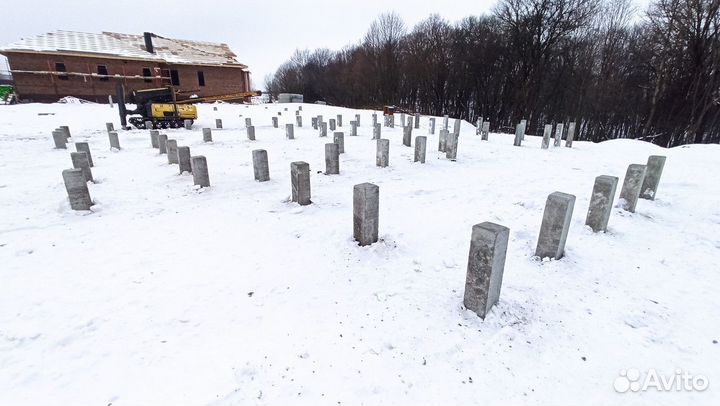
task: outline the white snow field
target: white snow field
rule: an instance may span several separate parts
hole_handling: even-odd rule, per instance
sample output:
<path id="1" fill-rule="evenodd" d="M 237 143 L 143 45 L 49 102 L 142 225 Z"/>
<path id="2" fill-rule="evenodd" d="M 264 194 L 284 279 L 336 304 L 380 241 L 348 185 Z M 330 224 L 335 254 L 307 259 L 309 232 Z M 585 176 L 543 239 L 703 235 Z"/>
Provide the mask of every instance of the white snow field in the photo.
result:
<path id="1" fill-rule="evenodd" d="M 284 123 L 293 122 L 297 105 L 201 105 L 193 130 L 165 130 L 169 137 L 207 157 L 211 187 L 200 190 L 152 147 L 146 129 L 120 132 L 121 151 L 110 151 L 104 122 L 120 123 L 115 109 L 97 104 L 31 104 L 0 107 L 0 404 L 118 405 L 148 402 L 179 404 L 516 404 L 717 404 L 720 400 L 720 145 L 696 145 L 667 149 L 640 141 L 620 140 L 540 150 L 540 137 L 527 136 L 522 148 L 512 147 L 513 135 L 494 134 L 484 143 L 469 123 L 463 122 L 456 163 L 437 152 L 438 134 L 428 136 L 427 164 L 412 163 L 413 149 L 402 146 L 402 128 L 382 129 L 382 137 L 390 139 L 390 167 L 376 168 L 370 112 L 303 104 L 303 128 L 295 128 L 295 140 L 285 140 Z M 484 321 L 462 306 L 471 227 L 486 220 L 511 228 L 500 300 Z M 612 175 L 623 179 L 628 164 L 645 162 L 652 153 L 668 157 L 655 201 L 640 200 L 635 214 L 613 209 L 607 233 L 592 233 L 584 224 L 595 176 Z M 89 141 L 97 183 L 88 185 L 95 204 L 91 213 L 71 211 L 60 172 L 71 166 L 69 150 L 53 150 L 52 129 L 69 124 L 73 141 Z M 544 262 L 533 257 L 546 197 L 555 190 L 577 195 L 564 259 Z M 361 248 L 352 239 L 352 188 L 365 181 L 380 186 L 380 242 Z M 680 371 L 710 381 L 705 391 L 615 391 L 614 384 L 628 368 L 672 378 Z M 346 152 L 341 156 L 340 175 L 324 176 L 324 139 L 311 126 L 311 117 L 319 114 L 328 119 L 343 113 Z M 310 162 L 313 204 L 302 207 L 290 201 L 290 162 Z M 271 182 L 254 182 L 251 150 L 268 150 Z M 202 143 L 201 127 L 214 127 L 215 118 L 223 118 L 224 130 L 213 130 L 214 143 Z M 244 117 L 256 124 L 256 141 L 246 140 Z M 354 113 L 362 114 L 358 137 L 348 136 Z M 271 117 L 281 110 L 280 129 L 271 128 Z M 428 118 L 412 136 L 428 134 Z"/>

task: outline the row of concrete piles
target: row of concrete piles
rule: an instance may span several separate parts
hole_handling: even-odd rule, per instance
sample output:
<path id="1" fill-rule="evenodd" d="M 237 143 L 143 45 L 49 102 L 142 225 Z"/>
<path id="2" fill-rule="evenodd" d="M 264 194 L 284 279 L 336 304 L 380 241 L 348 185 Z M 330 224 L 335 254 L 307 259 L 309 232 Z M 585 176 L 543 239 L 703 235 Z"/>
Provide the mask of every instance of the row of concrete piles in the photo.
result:
<path id="1" fill-rule="evenodd" d="M 326 174 L 339 174 L 339 154 L 344 153 L 344 132 L 333 132 L 333 142 L 325 145 Z M 376 165 L 382 167 L 389 166 L 389 140 L 381 138 L 381 125 L 377 119 L 377 113 L 372 113 L 373 140 L 377 140 L 377 148 Z M 337 115 L 335 119 L 329 119 L 326 123 L 322 114 L 311 118 L 312 128 L 317 129 L 320 137 L 327 137 L 328 129 L 333 130 L 343 125 L 343 115 Z M 414 158 L 416 162 L 425 163 L 427 136 L 417 136 L 415 142 L 416 148 Z M 350 136 L 357 136 L 357 131 L 360 121 L 360 115 L 356 114 L 355 119 L 349 122 L 351 128 Z M 254 140 L 254 129 L 251 118 L 245 118 L 245 125 L 248 132 L 248 139 Z M 285 126 L 286 139 L 294 139 L 294 125 L 288 122 Z M 302 117 L 299 109 L 295 115 L 298 126 L 302 127 Z M 279 127 L 277 117 L 272 117 L 272 124 L 275 129 Z M 419 128 L 419 114 L 416 114 L 415 128 Z M 412 123 L 409 124 L 406 134 L 412 130 Z M 404 139 L 404 144 L 410 146 L 406 139 Z M 434 117 L 432 121 L 434 130 Z"/>
<path id="2" fill-rule="evenodd" d="M 72 210 L 89 210 L 93 204 L 88 187 L 88 182 L 94 183 L 91 169 L 94 165 L 88 142 L 75 142 L 76 152 L 71 152 L 71 161 L 74 168 L 63 170 L 62 175 Z M 160 134 L 158 130 L 150 130 L 150 139 L 151 147 L 158 149 L 160 154 L 167 154 L 168 164 L 178 164 L 180 174 L 185 172 L 192 173 L 195 186 L 206 187 L 210 185 L 206 158 L 202 156 L 191 156 L 189 147 L 178 145 L 176 140 L 168 138 L 166 134 Z M 71 136 L 68 126 L 64 126 L 53 131 L 53 138 L 56 149 L 67 149 L 67 141 Z M 121 151 L 118 134 L 112 123 L 105 123 L 111 151 Z M 203 137 L 205 141 L 212 141 L 210 132 L 203 130 Z"/>
<path id="3" fill-rule="evenodd" d="M 201 155 L 192 156 L 188 146 L 179 146 L 176 139 L 168 139 L 167 134 L 160 134 L 158 130 L 150 130 L 150 143 L 152 148 L 156 148 L 161 155 L 165 154 L 169 164 L 177 164 L 179 174 L 188 173 L 192 173 L 194 185 L 201 188 L 210 186 L 208 166 L 206 157 Z M 202 133 L 204 142 L 212 142 L 212 133 L 210 128 L 203 128 Z"/>
<path id="4" fill-rule="evenodd" d="M 571 148 L 575 136 L 576 126 L 576 122 L 569 122 L 566 130 L 564 123 L 556 123 L 554 130 L 552 124 L 545 124 L 541 144 L 541 149 L 548 149 L 552 138 L 554 147 L 560 147 L 564 138 L 565 140 L 565 146 Z M 514 141 L 513 146 L 521 146 L 526 134 L 527 120 L 521 120 L 516 126 Z M 483 128 L 477 131 L 482 134 L 483 139 L 487 139 L 486 131 L 489 132 L 489 122 L 478 119 L 478 128 Z"/>
<path id="5" fill-rule="evenodd" d="M 556 123 L 554 130 L 552 124 L 545 124 L 541 148 L 545 149 L 549 148 L 551 137 L 555 147 L 561 146 L 562 140 L 565 139 L 565 146 L 571 148 L 575 136 L 576 122 L 570 122 L 566 129 L 564 123 Z M 447 159 L 456 160 L 457 146 L 462 119 L 454 119 L 453 132 L 449 131 L 449 116 L 445 114 L 440 135 L 438 150 L 447 153 Z M 323 114 L 311 118 L 311 124 L 313 128 L 319 131 L 321 137 L 326 137 L 329 131 L 334 131 L 343 125 L 343 116 L 339 113 L 335 118 L 324 121 Z M 401 124 L 404 131 L 403 142 L 406 146 L 411 146 L 411 139 L 412 129 L 419 129 L 420 121 L 420 114 L 408 115 L 399 113 Z M 476 133 L 485 141 L 489 140 L 490 122 L 479 117 L 476 124 Z M 514 145 L 521 146 L 526 134 L 527 120 L 521 120 L 516 126 Z M 350 135 L 357 136 L 357 128 L 360 124 L 360 115 L 356 113 L 354 121 L 350 121 L 351 130 Z M 377 120 L 377 113 L 372 113 L 372 126 L 374 133 L 379 134 L 373 139 L 379 139 L 380 125 Z M 384 126 L 394 128 L 395 114 L 384 115 Z M 435 134 L 436 118 L 432 117 L 429 119 L 428 134 Z M 251 119 L 246 117 L 246 125 L 249 139 L 254 139 L 254 127 L 250 131 Z M 287 138 L 293 139 L 293 124 L 287 123 L 285 127 Z M 295 126 L 302 127 L 302 117 L 299 108 L 295 113 L 296 122 Z M 271 117 L 273 128 L 279 128 L 279 117 Z M 222 119 L 216 119 L 216 128 L 222 129 Z M 192 120 L 185 120 L 185 128 L 191 129 Z"/>
<path id="6" fill-rule="evenodd" d="M 489 221 L 474 225 L 472 229 L 464 297 L 464 306 L 484 319 L 499 298 L 509 237 L 509 228 Z M 558 260 L 563 257 L 576 197 L 570 194 L 556 191 L 547 197 L 535 253 L 537 258 Z M 665 164 L 665 156 L 650 156 L 646 165 L 633 164 L 628 167 L 616 207 L 631 212 L 635 211 L 639 198 L 654 200 Z M 362 246 L 370 245 L 378 241 L 379 229 L 379 187 L 371 183 L 362 183 L 353 187 L 353 237 Z M 88 210 L 92 204 L 87 186 L 92 180 L 92 158 L 87 143 L 76 143 L 77 152 L 71 154 L 73 168 L 62 171 L 72 208 L 76 210 Z M 180 172 L 192 172 L 195 184 L 200 187 L 210 186 L 205 156 L 190 156 L 189 147 L 177 146 L 176 140 L 167 140 L 167 135 L 150 130 L 151 146 L 168 155 L 168 163 L 179 165 Z M 602 174 L 595 179 L 585 223 L 593 232 L 606 232 L 619 178 Z M 290 164 L 291 200 L 301 205 L 311 205 L 310 165 L 306 162 L 298 161 Z M 325 144 L 325 175 L 340 174 L 339 155 L 344 153 L 344 133 L 335 131 L 332 143 Z M 448 118 L 446 115 L 440 133 L 439 151 L 446 152 L 448 159 L 455 159 L 461 122 L 456 119 L 452 133 L 448 128 Z M 389 140 L 380 138 L 380 130 L 377 115 L 373 113 L 373 138 L 377 143 L 376 166 L 385 167 L 389 165 Z M 270 180 L 267 150 L 252 150 L 254 179 L 263 182 Z M 405 116 L 401 115 L 403 126 L 403 144 L 409 146 L 412 129 L 417 127 L 419 116 L 410 117 L 405 123 Z M 61 126 L 52 133 L 57 148 L 65 148 L 70 135 L 69 128 Z M 424 164 L 427 138 L 419 135 L 415 140 L 415 161 Z M 121 150 L 112 123 L 107 128 L 112 150 Z M 326 124 L 322 116 L 313 117 L 313 124 L 318 128 L 321 138 Z M 489 131 L 489 121 L 478 122 L 478 136 Z M 254 139 L 254 129 L 249 118 L 245 118 L 249 139 Z M 212 142 L 212 129 L 203 128 L 204 142 Z M 431 117 L 428 131 L 432 134 L 435 130 L 435 119 Z M 354 131 L 360 123 L 359 115 L 350 124 Z M 392 124 L 395 116 L 385 116 L 385 124 Z M 286 125 L 286 137 L 292 139 L 292 132 Z M 339 115 L 334 124 L 343 123 Z"/>
<path id="7" fill-rule="evenodd" d="M 190 156 L 190 147 L 178 146 L 176 140 L 168 139 L 167 135 L 153 129 L 149 131 L 151 147 L 158 149 L 160 154 L 167 154 L 169 164 L 178 164 L 180 173 L 192 172 L 195 185 L 201 187 L 210 186 L 207 162 L 205 156 Z M 77 152 L 71 154 L 74 168 L 63 174 L 73 210 L 89 210 L 92 205 L 87 182 L 92 181 L 90 149 L 88 143 L 76 143 Z M 333 143 L 325 144 L 325 173 L 329 175 L 340 173 L 339 154 L 344 153 L 344 132 L 334 132 Z M 253 169 L 256 181 L 265 181 L 270 180 L 267 150 L 253 150 Z M 374 130 L 380 145 L 385 147 L 379 149 L 378 166 L 387 166 L 389 161 L 389 140 L 379 140 L 379 125 L 377 121 L 377 115 L 373 113 Z M 56 148 L 67 149 L 67 141 L 70 137 L 69 127 L 61 127 L 52 133 Z M 111 150 L 116 151 L 121 150 L 118 134 L 112 123 L 105 123 Z M 255 129 L 250 118 L 245 118 L 248 139 L 255 140 Z M 310 204 L 309 182 L 308 189 L 299 194 L 308 198 L 292 199 L 302 204 Z M 202 128 L 203 142 L 212 142 L 212 129 Z M 286 137 L 294 140 L 294 129 L 292 124 L 286 124 Z M 357 135 L 356 129 L 360 122 L 360 115 L 356 114 L 354 121 L 350 122 L 354 135 Z M 336 122 L 342 127 L 342 115 L 338 115 L 336 119 L 332 119 L 330 127 L 334 129 Z M 327 136 L 322 130 L 325 126 L 321 115 L 316 119 L 321 125 L 321 136 Z M 296 113 L 297 123 L 302 126 L 301 106 Z M 192 120 L 185 120 L 185 128 L 192 129 Z M 222 129 L 222 119 L 216 119 L 216 128 Z M 416 151 L 416 161 L 424 162 L 424 148 L 421 159 Z M 273 126 L 277 128 L 277 117 L 273 117 Z M 82 179 L 76 175 L 78 169 L 82 172 Z M 151 124 L 146 124 L 151 129 Z M 292 190 L 298 190 L 297 186 Z"/>
<path id="8" fill-rule="evenodd" d="M 353 198 L 353 226 L 354 238 L 362 245 L 369 245 L 378 241 L 379 225 L 379 186 L 369 183 L 354 185 Z M 291 166 L 292 200 L 302 205 L 311 204 L 309 164 L 305 162 L 293 162 Z M 457 155 L 457 146 L 460 129 L 461 121 L 456 118 L 452 134 L 448 129 L 448 116 L 445 116 L 443 126 L 440 135 L 439 151 L 446 152 L 448 159 L 455 160 Z M 377 121 L 377 114 L 373 114 L 373 139 L 377 139 L 376 165 L 382 167 L 389 166 L 389 140 L 380 138 L 380 125 Z M 335 143 L 326 145 L 326 174 L 332 174 L 339 173 L 337 138 Z M 406 124 L 405 114 L 401 113 L 400 117 L 403 128 L 403 145 L 411 147 L 412 129 L 419 128 L 419 114 L 409 117 Z M 414 162 L 425 163 L 427 136 L 416 136 L 415 141 Z M 312 118 L 313 127 L 320 129 L 320 136 L 325 136 L 326 132 L 322 116 Z M 386 127 L 394 127 L 394 115 L 386 115 L 383 120 Z M 484 141 L 488 139 L 489 127 L 490 122 L 484 122 L 481 127 Z M 428 132 L 433 135 L 435 131 L 435 118 L 430 118 Z M 356 116 L 356 122 L 350 122 L 353 128 L 352 135 L 357 135 L 355 130 L 360 118 Z M 505 241 L 505 247 L 507 247 L 507 236 L 510 230 L 505 227 L 507 231 Z M 496 294 L 499 298 L 499 285 Z M 502 279 L 502 271 L 498 276 Z M 502 262 L 504 267 L 504 252 Z M 496 297 L 493 302 L 497 301 Z"/>
<path id="9" fill-rule="evenodd" d="M 160 154 L 167 154 L 168 164 L 178 164 L 180 173 L 192 172 L 195 185 L 202 187 L 210 187 L 207 162 L 204 156 L 190 156 L 189 147 L 178 146 L 176 140 L 167 138 L 167 134 L 159 134 L 159 130 L 150 130 L 151 147 L 158 149 Z M 354 227 L 357 241 L 362 245 L 368 245 L 377 241 L 377 229 L 378 187 L 369 183 L 356 186 L 355 194 L 364 198 L 355 198 L 356 203 L 355 214 L 356 223 Z M 87 152 L 71 153 L 75 168 L 62 171 L 72 210 L 89 210 L 93 203 L 87 187 L 87 181 L 93 182 L 89 167 L 90 153 L 87 143 L 76 143 L 86 147 Z M 291 167 L 291 178 L 292 200 L 301 205 L 311 204 L 309 164 L 302 162 L 292 162 Z M 342 132 L 335 132 L 334 142 L 325 145 L 326 159 L 326 175 L 339 174 L 339 154 L 344 152 L 344 137 Z M 270 180 L 269 172 L 268 155 L 266 150 L 252 150 L 254 177 L 256 181 L 264 182 Z M 212 142 L 212 129 L 203 128 L 203 141 Z M 64 141 L 69 137 L 69 129 L 58 129 Z M 117 135 L 109 122 L 107 126 L 108 133 Z M 111 142 L 113 150 L 120 150 L 119 144 Z M 55 143 L 57 148 L 66 148 L 65 143 Z M 254 129 L 251 125 L 247 129 Z M 374 203 L 371 199 L 375 196 Z"/>
<path id="10" fill-rule="evenodd" d="M 552 124 L 545 125 L 541 147 L 543 150 L 549 148 L 551 137 L 555 147 L 560 147 L 564 138 L 565 146 L 571 148 L 575 136 L 576 126 L 576 122 L 570 122 L 566 128 L 564 123 L 557 123 L 554 128 Z M 455 160 L 457 155 L 457 147 L 462 119 L 454 119 L 453 130 L 449 130 L 449 116 L 445 114 L 440 132 L 438 150 L 447 153 L 447 159 Z M 419 122 L 420 116 L 417 112 L 414 116 L 407 117 L 407 121 L 404 113 L 400 113 L 401 124 L 404 130 L 404 144 L 410 147 L 410 135 L 413 128 L 419 128 Z M 479 117 L 476 123 L 476 135 L 481 136 L 481 139 L 485 141 L 489 140 L 490 126 L 490 122 Z M 516 126 L 514 142 L 514 146 L 521 146 L 526 134 L 527 120 L 522 120 Z M 394 128 L 395 115 L 385 115 L 384 122 L 386 127 Z M 436 117 L 429 118 L 428 133 L 434 135 L 436 127 Z"/>
<path id="11" fill-rule="evenodd" d="M 447 159 L 454 161 L 457 159 L 457 148 L 459 137 L 461 119 L 455 119 L 454 129 L 452 133 L 448 130 L 448 116 L 445 116 L 443 128 L 440 131 L 438 150 L 446 154 Z M 403 130 L 403 135 L 402 142 L 404 146 L 413 147 L 412 135 L 414 129 L 419 129 L 420 119 L 419 113 L 406 117 L 405 113 L 400 113 L 400 119 Z M 415 145 L 414 158 L 415 162 L 425 163 L 427 146 L 427 136 L 416 136 L 414 144 Z M 385 163 L 382 165 L 378 164 L 378 166 L 387 166 L 387 150 L 389 147 L 389 142 L 382 142 L 378 141 L 378 153 L 377 161 Z M 373 113 L 373 139 L 381 140 L 381 127 L 377 120 L 377 115 Z M 384 115 L 384 126 L 390 128 L 394 128 L 395 114 Z M 435 134 L 436 119 L 432 116 L 428 122 L 428 134 Z"/>
<path id="12" fill-rule="evenodd" d="M 509 228 L 494 223 L 486 222 L 473 226 L 466 279 L 464 298 L 465 307 L 473 311 L 483 319 L 499 298 L 509 234 Z M 535 256 L 541 259 L 549 258 L 558 260 L 563 257 L 576 198 L 574 195 L 561 192 L 554 192 L 549 195 L 546 202 L 536 248 Z M 628 167 L 616 207 L 634 213 L 639 198 L 654 200 L 667 157 L 661 156 L 650 156 L 646 165 L 632 164 Z M 606 232 L 618 183 L 618 177 L 603 175 L 596 177 L 586 217 L 585 224 L 595 232 Z"/>
<path id="13" fill-rule="evenodd" d="M 464 305 L 483 319 L 499 298 L 510 229 L 501 225 L 486 222 L 473 226 L 466 279 Z M 537 243 L 535 255 L 540 258 L 561 259 L 563 256 L 576 196 L 561 192 L 554 192 L 548 196 Z M 633 212 L 639 198 L 654 199 L 666 159 L 662 156 L 650 156 L 647 165 L 630 165 L 626 174 L 617 207 Z M 369 183 L 355 185 L 353 193 L 353 226 L 354 238 L 362 245 L 368 245 L 378 241 L 379 186 Z M 596 232 L 606 232 L 618 181 L 617 177 L 604 175 L 596 178 L 586 218 L 586 225 Z M 305 205 L 311 204 L 309 163 L 295 161 L 291 166 L 292 201 Z M 336 144 L 326 144 L 326 174 L 339 173 Z M 377 166 L 387 166 L 389 139 L 378 139 Z M 416 147 L 424 143 L 416 141 Z"/>
<path id="14" fill-rule="evenodd" d="M 179 164 L 180 173 L 187 172 L 193 173 L 194 182 L 196 186 L 205 187 L 210 186 L 207 162 L 204 156 L 190 156 L 189 147 L 178 146 L 176 140 L 168 139 L 166 134 L 160 134 L 158 130 L 150 130 L 151 146 L 158 149 L 160 154 L 167 154 L 169 164 Z M 344 152 L 344 132 L 333 132 L 333 142 L 325 145 L 326 174 L 340 174 L 339 155 Z M 448 116 L 445 115 L 441 132 L 439 150 L 446 153 L 447 159 L 456 160 L 457 142 L 459 135 L 461 120 L 455 119 L 453 133 L 448 132 Z M 376 165 L 384 168 L 389 165 L 389 140 L 381 138 L 381 127 L 375 112 L 372 116 L 373 137 L 377 142 Z M 269 180 L 267 152 L 263 150 L 255 150 L 252 154 L 256 181 Z M 81 154 L 87 154 L 87 161 L 91 162 L 89 147 L 87 143 L 77 143 L 78 152 L 73 154 L 74 165 L 82 169 L 85 177 L 91 179 L 90 165 L 85 164 Z M 419 128 L 420 115 L 417 113 L 413 116 L 408 117 L 407 126 L 405 114 L 401 112 L 400 117 L 404 127 L 403 144 L 411 147 L 412 128 Z M 414 162 L 425 163 L 427 136 L 416 136 Z M 118 134 L 112 123 L 105 123 L 111 150 L 121 151 Z M 66 148 L 66 142 L 69 137 L 69 128 L 63 127 L 58 129 L 52 134 L 57 148 Z M 323 115 L 311 118 L 313 126 L 318 129 L 321 137 L 326 137 L 328 124 L 323 119 Z M 74 199 L 86 203 L 73 205 L 75 210 L 87 210 L 92 203 L 87 190 L 81 199 Z M 255 140 L 255 129 L 250 118 L 244 118 L 248 140 Z M 350 121 L 351 136 L 357 136 L 357 128 L 360 124 L 360 114 L 355 114 L 355 120 Z M 329 119 L 329 127 L 333 129 L 343 125 L 343 115 L 337 115 L 335 119 Z M 202 132 L 204 142 L 212 142 L 212 129 L 203 127 Z M 293 124 L 285 124 L 286 139 L 294 139 L 294 131 Z M 301 105 L 295 113 L 297 125 L 302 126 Z M 429 134 L 435 134 L 435 118 L 430 118 Z M 223 129 L 222 119 L 216 119 L 216 128 Z M 185 120 L 185 128 L 192 129 L 192 120 Z M 386 115 L 385 120 L 386 125 L 394 123 L 394 115 L 390 120 Z M 273 127 L 278 127 L 277 117 L 272 117 Z M 309 188 L 307 198 L 298 202 L 309 202 Z"/>
<path id="15" fill-rule="evenodd" d="M 319 115 L 311 118 L 311 124 L 314 129 L 319 131 L 319 137 L 328 137 L 328 131 L 334 131 L 343 125 L 343 115 L 339 114 L 336 117 L 325 121 L 323 115 Z M 294 139 L 294 127 L 303 127 L 303 119 L 300 114 L 303 106 L 299 106 L 297 111 L 295 111 L 295 124 L 289 123 L 285 124 L 286 139 Z M 378 120 L 377 113 L 373 113 L 372 117 L 373 139 L 380 139 L 381 130 L 381 126 Z M 357 136 L 357 129 L 360 125 L 360 115 L 356 113 L 355 120 L 350 121 L 350 136 Z M 245 118 L 245 127 L 248 133 L 248 139 L 254 140 L 255 130 L 251 118 Z M 279 128 L 280 126 L 278 117 L 271 117 L 271 124 L 273 128 Z M 430 118 L 431 127 L 429 133 L 434 135 L 435 127 L 435 118 Z M 415 114 L 414 128 L 419 128 L 420 113 Z M 216 128 L 222 128 L 222 119 L 216 119 Z M 192 122 L 186 119 L 186 128 L 191 129 Z M 411 118 L 408 125 L 412 128 L 413 122 Z M 204 128 L 203 131 L 210 131 L 210 128 Z M 459 129 L 459 120 L 457 120 L 457 128 Z M 282 115 L 282 112 L 277 112 L 278 116 Z M 404 123 L 404 114 L 402 114 L 403 120 Z"/>
<path id="16" fill-rule="evenodd" d="M 91 169 L 94 165 L 88 143 L 84 142 L 75 142 L 76 152 L 71 152 L 70 157 L 73 168 L 63 170 L 62 175 L 68 196 L 71 208 L 74 210 L 89 210 L 93 203 L 89 193 L 88 182 L 95 183 Z M 61 126 L 52 132 L 55 148 L 60 149 L 67 149 L 67 143 L 71 136 L 69 127 L 65 126 Z"/>
<path id="17" fill-rule="evenodd" d="M 169 164 L 178 164 L 181 172 L 192 172 L 196 186 L 205 187 L 210 186 L 207 162 L 204 156 L 190 157 L 189 147 L 178 146 L 176 140 L 168 139 L 166 134 L 160 134 L 158 130 L 150 130 L 150 136 L 151 146 L 158 149 L 160 154 L 167 154 Z M 302 162 L 294 162 L 291 166 L 291 174 L 292 200 L 302 205 L 310 204 L 309 164 Z M 339 155 L 344 153 L 344 132 L 334 132 L 333 142 L 325 145 L 325 151 L 326 175 L 340 174 Z M 377 139 L 378 151 L 375 163 L 382 168 L 389 165 L 389 140 L 380 138 L 380 125 L 377 121 L 377 114 L 373 114 L 373 139 Z M 252 150 L 254 176 L 257 181 L 269 181 L 269 170 L 267 150 Z M 83 199 L 72 199 L 77 193 L 70 196 L 72 200 L 82 200 L 85 204 L 73 205 L 74 210 L 88 210 L 92 204 L 86 182 L 80 182 L 86 189 L 79 191 Z M 426 136 L 418 136 L 416 140 L 415 162 L 424 163 L 425 159 Z M 121 150 L 117 133 L 114 128 L 112 123 L 107 123 L 106 128 L 110 141 L 111 149 L 115 151 Z M 249 139 L 254 140 L 254 129 L 250 118 L 246 118 L 246 127 Z M 202 132 L 204 142 L 212 142 L 212 129 L 203 127 Z M 294 138 L 292 124 L 287 124 L 286 129 L 286 136 L 290 139 Z M 363 245 L 372 243 L 377 240 L 377 230 L 374 240 L 362 237 L 358 239 Z M 356 115 L 354 120 L 349 123 L 354 131 L 360 122 L 360 116 Z M 342 116 L 338 115 L 337 119 L 332 121 L 342 124 Z M 323 127 L 322 115 L 315 119 Z M 84 145 L 89 157 L 89 149 L 86 142 L 77 145 Z M 186 120 L 186 128 L 192 128 L 192 123 Z M 216 120 L 216 127 L 222 128 L 222 123 Z M 57 141 L 55 146 L 66 148 L 64 144 L 60 146 Z M 299 111 L 295 113 L 301 123 Z M 63 141 L 70 137 L 63 134 Z M 360 218 L 371 218 L 368 214 Z M 364 230 L 368 227 L 361 227 L 357 229 Z M 77 164 L 83 168 L 88 165 Z M 69 133 L 69 129 L 62 130 Z"/>
<path id="18" fill-rule="evenodd" d="M 77 142 L 76 147 L 77 152 L 71 152 L 71 159 L 74 167 L 63 171 L 63 177 L 72 210 L 89 210 L 93 204 L 87 185 L 88 182 L 94 182 L 91 169 L 93 165 L 89 144 L 85 142 Z M 176 140 L 168 138 L 167 134 L 160 134 L 158 130 L 152 129 L 150 133 L 150 139 L 151 147 L 158 149 L 161 155 L 166 154 L 169 164 L 178 164 L 180 175 L 184 172 L 192 173 L 194 184 L 201 188 L 210 186 L 207 159 L 203 156 L 191 156 L 189 147 L 178 145 Z M 269 181 L 269 170 L 267 160 L 267 152 L 263 150 L 254 150 L 253 157 L 255 179 L 259 181 Z M 52 132 L 55 148 L 60 149 L 67 149 L 67 142 L 71 137 L 69 127 L 61 126 Z M 114 123 L 106 123 L 106 130 L 108 135 L 111 151 L 121 151 L 118 133 L 114 128 Z M 247 137 L 251 140 L 255 139 L 255 133 L 250 118 L 246 118 Z M 212 142 L 212 130 L 208 128 L 202 128 L 203 142 Z M 294 138 L 292 125 L 287 125 L 286 129 L 288 138 Z M 335 135 L 335 141 L 344 149 L 341 133 Z M 192 120 L 185 120 L 184 125 L 186 129 L 192 129 Z M 222 129 L 222 119 L 216 119 L 216 128 Z M 146 122 L 147 129 L 153 127 L 151 122 Z"/>
<path id="19" fill-rule="evenodd" d="M 76 152 L 70 152 L 72 168 L 63 170 L 62 175 L 68 196 L 70 205 L 73 210 L 89 210 L 93 203 L 89 192 L 88 183 L 95 183 L 91 169 L 94 165 L 88 142 L 76 142 L 75 145 Z M 52 136 L 54 143 L 56 149 L 67 149 L 67 143 L 72 137 L 68 126 L 62 126 L 52 131 Z"/>

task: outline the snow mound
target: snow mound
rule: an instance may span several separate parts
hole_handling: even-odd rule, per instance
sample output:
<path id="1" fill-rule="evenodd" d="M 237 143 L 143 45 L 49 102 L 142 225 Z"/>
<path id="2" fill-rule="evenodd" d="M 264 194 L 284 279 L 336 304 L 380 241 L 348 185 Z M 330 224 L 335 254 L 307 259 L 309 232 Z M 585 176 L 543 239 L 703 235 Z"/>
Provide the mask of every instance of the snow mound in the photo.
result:
<path id="1" fill-rule="evenodd" d="M 68 104 L 94 104 L 96 103 L 90 101 L 71 96 L 65 96 L 67 97 L 60 98 L 57 103 Z"/>

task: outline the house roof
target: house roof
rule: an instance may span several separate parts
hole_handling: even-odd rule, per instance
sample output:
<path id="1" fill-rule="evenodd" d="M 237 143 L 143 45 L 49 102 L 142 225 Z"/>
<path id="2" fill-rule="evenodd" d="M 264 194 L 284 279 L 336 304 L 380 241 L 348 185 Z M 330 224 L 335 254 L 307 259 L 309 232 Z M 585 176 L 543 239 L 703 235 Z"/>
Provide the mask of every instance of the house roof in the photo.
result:
<path id="1" fill-rule="evenodd" d="M 147 52 L 145 48 L 144 35 L 137 35 L 107 32 L 97 33 L 89 33 L 59 30 L 25 39 L 0 47 L 0 52 L 12 52 L 60 53 L 140 59 L 176 64 L 227 65 L 248 68 L 236 60 L 236 56 L 226 44 L 185 40 L 166 38 L 152 33 L 153 53 Z"/>

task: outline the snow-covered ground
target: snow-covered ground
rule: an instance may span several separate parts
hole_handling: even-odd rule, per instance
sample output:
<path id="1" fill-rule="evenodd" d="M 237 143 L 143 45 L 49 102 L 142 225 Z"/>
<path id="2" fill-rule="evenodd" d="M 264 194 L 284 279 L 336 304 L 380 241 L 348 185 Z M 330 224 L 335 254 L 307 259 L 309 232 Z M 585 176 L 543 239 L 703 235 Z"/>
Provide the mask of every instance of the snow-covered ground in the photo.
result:
<path id="1" fill-rule="evenodd" d="M 383 138 L 390 138 L 390 168 L 376 168 L 370 111 L 363 111 L 358 137 L 349 137 L 349 123 L 356 110 L 303 104 L 304 128 L 295 128 L 295 140 L 285 140 L 283 123 L 294 122 L 294 105 L 203 105 L 193 130 L 167 130 L 168 137 L 207 157 L 212 187 L 196 191 L 190 175 L 183 175 L 151 146 L 147 130 L 120 132 L 121 152 L 110 151 L 104 122 L 119 124 L 116 111 L 105 105 L 35 105 L 1 106 L 0 112 L 0 404 L 57 403 L 118 405 L 144 401 L 207 404 L 358 404 L 397 403 L 716 404 L 720 399 L 720 266 L 720 146 L 695 145 L 667 150 L 644 142 L 621 140 L 540 150 L 540 139 L 529 135 L 521 148 L 512 147 L 512 135 L 491 134 L 489 143 L 480 140 L 471 124 L 463 122 L 456 163 L 437 152 L 438 135 L 429 135 L 427 164 L 412 163 L 413 149 L 402 146 L 402 128 L 382 129 Z M 502 224 L 511 230 L 500 301 L 484 321 L 462 306 L 471 226 L 486 220 Z M 583 225 L 595 176 L 606 174 L 622 178 L 629 163 L 645 163 L 651 153 L 668 156 L 656 201 L 641 200 L 634 215 L 614 208 L 607 233 L 594 234 Z M 69 150 L 53 150 L 52 128 L 69 124 L 74 141 L 88 141 L 93 152 L 95 184 L 88 186 L 96 205 L 91 214 L 70 211 L 60 171 L 71 166 Z M 563 260 L 542 262 L 533 256 L 546 196 L 555 191 L 578 196 Z M 709 379 L 706 391 L 617 393 L 612 387 L 621 370 L 631 368 L 671 375 L 678 369 Z M 380 242 L 361 248 L 352 240 L 352 186 L 369 181 L 380 186 Z M 310 127 L 311 116 L 344 114 L 345 148 L 338 175 L 324 176 L 324 139 Z M 302 207 L 290 202 L 290 162 L 300 160 L 310 163 L 313 205 Z M 268 150 L 271 182 L 253 181 L 251 150 Z M 203 144 L 201 127 L 214 127 L 215 118 L 223 118 L 224 130 L 213 130 L 214 143 Z M 257 141 L 245 139 L 244 117 L 254 119 Z M 428 119 L 424 116 L 413 136 L 427 134 Z M 279 130 L 272 128 L 270 117 L 282 111 Z"/>

